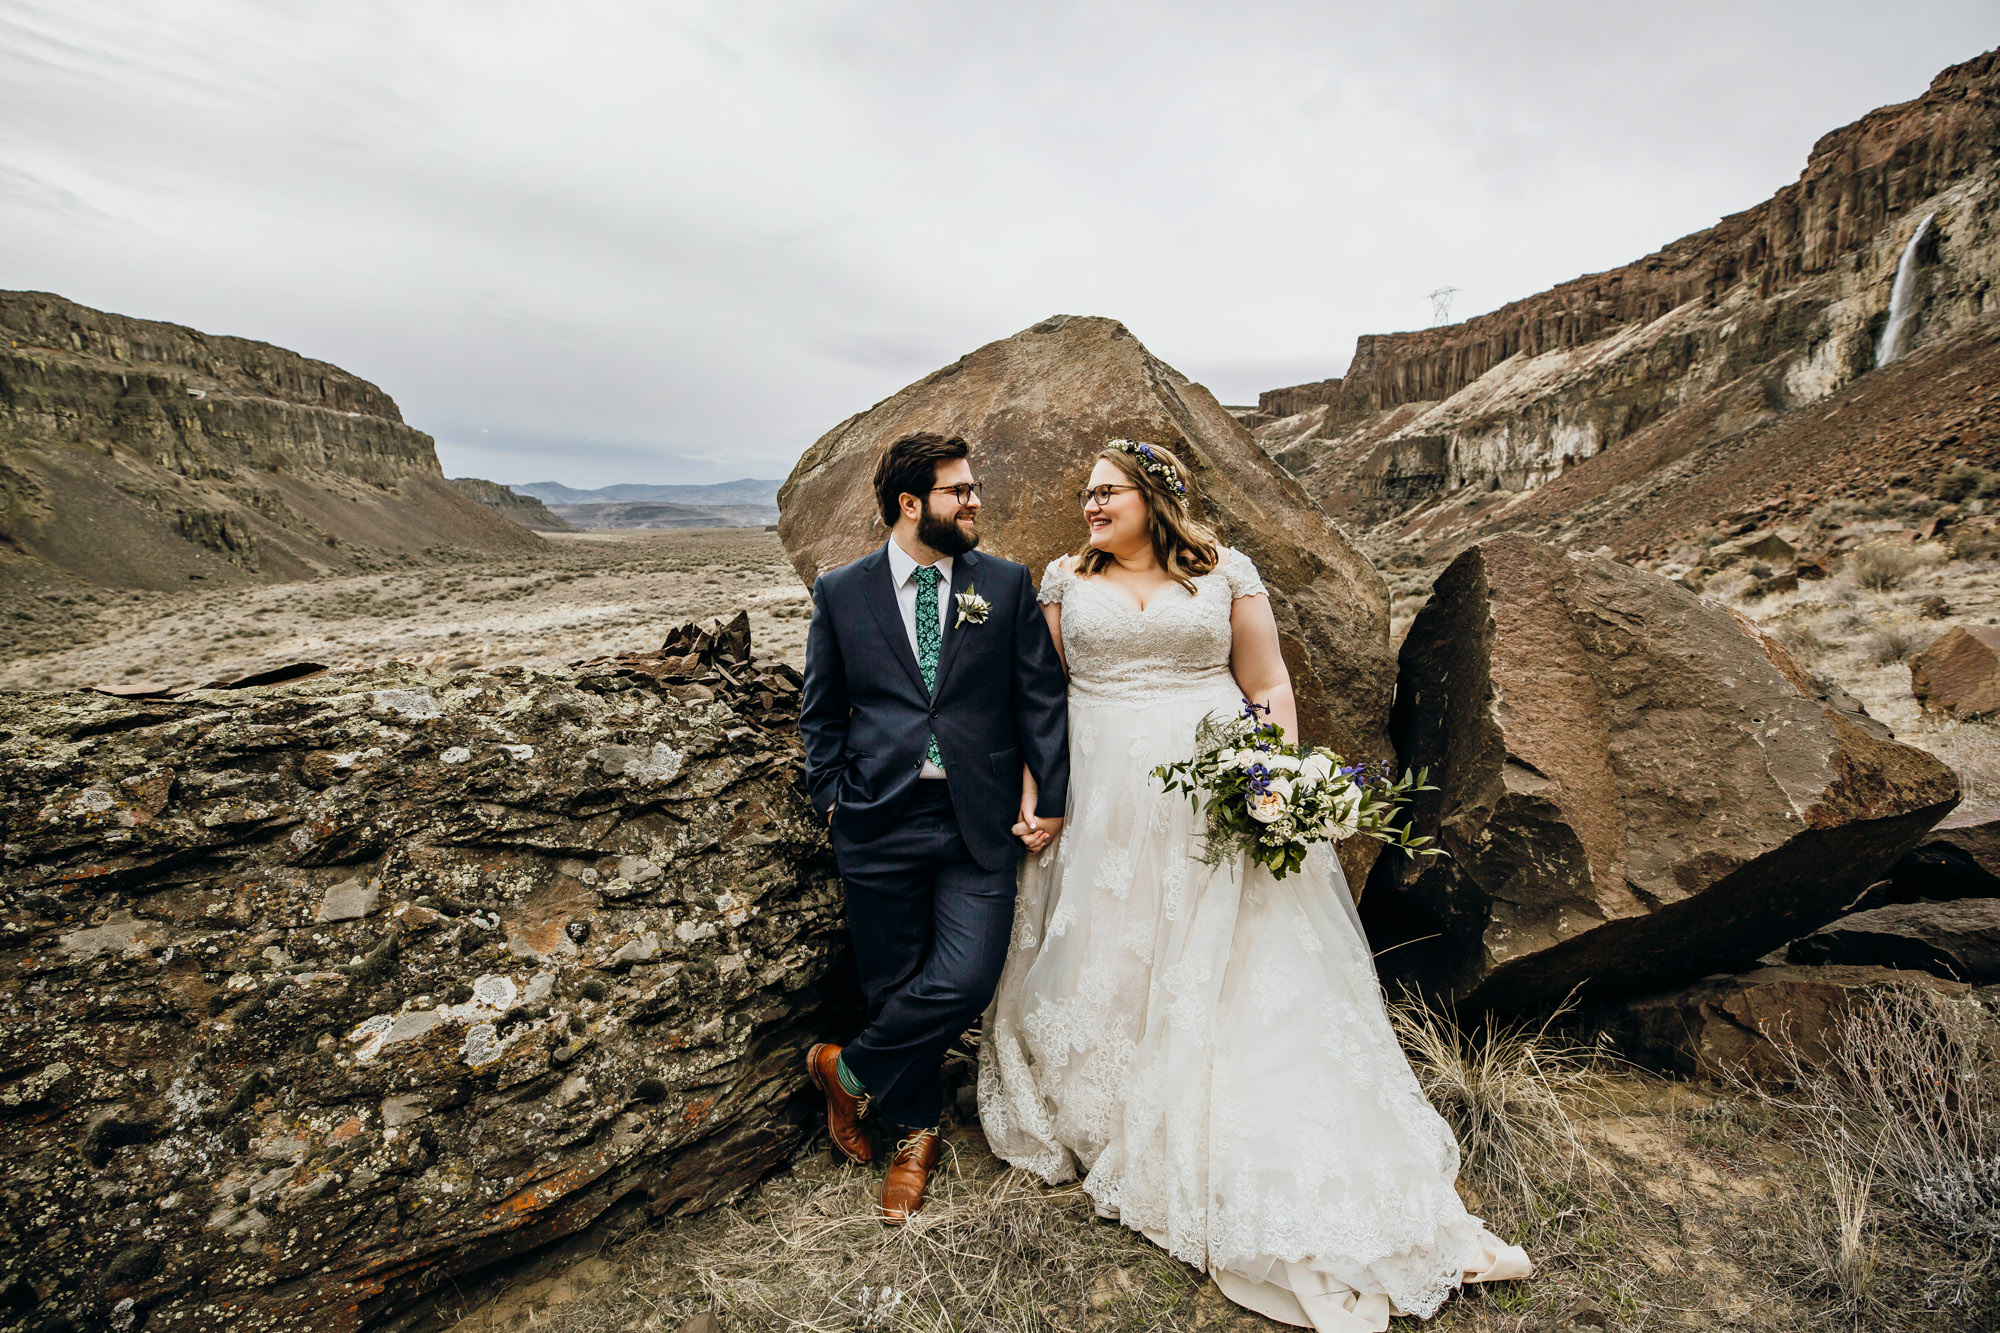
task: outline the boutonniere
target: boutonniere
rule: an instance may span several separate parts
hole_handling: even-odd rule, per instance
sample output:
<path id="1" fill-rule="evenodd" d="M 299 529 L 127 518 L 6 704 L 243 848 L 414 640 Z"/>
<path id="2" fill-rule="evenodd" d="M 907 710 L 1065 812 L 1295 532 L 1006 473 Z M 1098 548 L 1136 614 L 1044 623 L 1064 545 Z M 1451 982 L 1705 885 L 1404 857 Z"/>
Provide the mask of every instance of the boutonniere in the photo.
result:
<path id="1" fill-rule="evenodd" d="M 969 589 L 956 595 L 955 600 L 958 607 L 958 616 L 954 623 L 954 628 L 970 624 L 976 625 L 984 623 L 990 611 L 990 604 L 973 589 Z"/>

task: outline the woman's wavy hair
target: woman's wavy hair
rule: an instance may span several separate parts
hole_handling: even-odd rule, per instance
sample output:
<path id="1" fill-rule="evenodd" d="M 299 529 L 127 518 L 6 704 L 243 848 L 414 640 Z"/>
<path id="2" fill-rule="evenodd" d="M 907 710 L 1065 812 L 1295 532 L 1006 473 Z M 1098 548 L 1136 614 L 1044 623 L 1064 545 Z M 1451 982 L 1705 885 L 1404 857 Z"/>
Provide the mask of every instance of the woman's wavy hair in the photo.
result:
<path id="1" fill-rule="evenodd" d="M 1213 529 L 1191 515 L 1196 497 L 1191 473 L 1172 452 L 1160 444 L 1148 444 L 1152 459 L 1165 463 L 1179 479 L 1186 493 L 1177 493 L 1162 476 L 1147 468 L 1138 455 L 1113 447 L 1105 447 L 1095 457 L 1112 462 L 1138 490 L 1148 507 L 1150 536 L 1156 560 L 1169 576 L 1191 594 L 1195 591 L 1192 579 L 1214 571 L 1220 559 L 1220 539 Z M 1090 545 L 1087 537 L 1077 553 L 1077 576 L 1090 576 L 1112 563 L 1112 556 Z"/>

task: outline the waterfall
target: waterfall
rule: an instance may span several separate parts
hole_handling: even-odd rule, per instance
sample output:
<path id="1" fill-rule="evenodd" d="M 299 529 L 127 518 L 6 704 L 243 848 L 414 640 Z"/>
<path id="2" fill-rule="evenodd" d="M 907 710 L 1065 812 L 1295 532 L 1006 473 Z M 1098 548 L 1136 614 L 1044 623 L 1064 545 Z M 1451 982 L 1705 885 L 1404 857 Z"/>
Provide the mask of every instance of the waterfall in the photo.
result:
<path id="1" fill-rule="evenodd" d="M 1888 365 L 1901 351 L 1905 332 L 1911 318 L 1919 247 L 1925 238 L 1935 217 L 1934 213 L 1923 218 L 1901 255 L 1893 281 L 1887 322 L 1877 352 L 1876 369 Z"/>

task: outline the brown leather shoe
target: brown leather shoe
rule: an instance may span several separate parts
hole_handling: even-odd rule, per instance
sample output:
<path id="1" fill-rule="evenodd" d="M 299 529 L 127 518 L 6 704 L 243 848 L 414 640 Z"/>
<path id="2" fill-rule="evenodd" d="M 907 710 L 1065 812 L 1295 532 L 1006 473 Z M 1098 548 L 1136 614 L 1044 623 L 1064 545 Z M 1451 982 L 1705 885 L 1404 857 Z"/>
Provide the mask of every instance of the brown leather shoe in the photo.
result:
<path id="1" fill-rule="evenodd" d="M 885 1175 L 881 1203 L 882 1221 L 889 1225 L 900 1225 L 922 1208 L 928 1181 L 941 1155 L 941 1139 L 935 1130 L 917 1130 L 899 1142 Z"/>
<path id="2" fill-rule="evenodd" d="M 875 1154 L 872 1139 L 860 1122 L 870 1111 L 870 1099 L 866 1096 L 858 1098 L 847 1092 L 838 1078 L 837 1062 L 843 1047 L 829 1042 L 812 1045 L 807 1056 L 808 1075 L 826 1099 L 828 1129 L 836 1154 L 856 1163 L 865 1165 L 872 1162 Z"/>

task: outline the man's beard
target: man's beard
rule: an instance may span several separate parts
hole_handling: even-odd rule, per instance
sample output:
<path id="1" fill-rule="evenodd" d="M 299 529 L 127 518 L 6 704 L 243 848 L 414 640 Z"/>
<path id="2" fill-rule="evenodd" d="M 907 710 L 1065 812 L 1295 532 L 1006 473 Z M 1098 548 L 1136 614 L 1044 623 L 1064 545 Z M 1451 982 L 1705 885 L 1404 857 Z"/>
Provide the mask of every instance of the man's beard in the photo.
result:
<path id="1" fill-rule="evenodd" d="M 955 557 L 973 549 L 978 545 L 979 539 L 976 529 L 968 536 L 955 519 L 937 516 L 927 505 L 919 520 L 917 536 L 920 541 L 942 556 Z"/>

